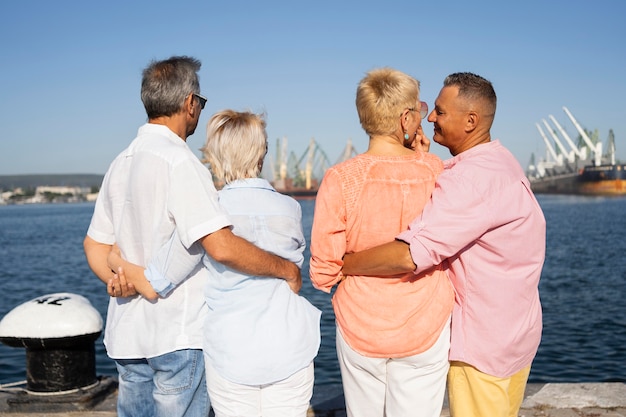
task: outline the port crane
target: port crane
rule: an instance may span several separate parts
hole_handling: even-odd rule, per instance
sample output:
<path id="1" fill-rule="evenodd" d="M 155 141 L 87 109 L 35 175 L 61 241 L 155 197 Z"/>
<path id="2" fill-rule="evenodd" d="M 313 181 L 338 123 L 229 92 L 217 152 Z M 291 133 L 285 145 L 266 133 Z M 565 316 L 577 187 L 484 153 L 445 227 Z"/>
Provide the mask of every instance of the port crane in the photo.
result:
<path id="1" fill-rule="evenodd" d="M 549 115 L 550 124 L 546 119 L 542 119 L 543 126 L 552 139 L 552 143 L 538 122 L 535 124 L 546 145 L 546 158 L 535 163 L 534 154 L 529 165 L 527 175 L 532 178 L 543 178 L 548 172 L 552 175 L 559 174 L 565 174 L 578 171 L 587 165 L 599 166 L 605 163 L 615 164 L 615 148 L 614 137 L 611 142 L 612 130 L 609 136 L 607 156 L 602 154 L 602 142 L 597 139 L 597 135 L 593 135 L 595 140 L 589 137 L 589 133 L 584 129 L 570 111 L 564 105 L 563 110 L 576 129 L 579 134 L 578 146 L 573 141 L 566 131 L 553 115 Z"/>

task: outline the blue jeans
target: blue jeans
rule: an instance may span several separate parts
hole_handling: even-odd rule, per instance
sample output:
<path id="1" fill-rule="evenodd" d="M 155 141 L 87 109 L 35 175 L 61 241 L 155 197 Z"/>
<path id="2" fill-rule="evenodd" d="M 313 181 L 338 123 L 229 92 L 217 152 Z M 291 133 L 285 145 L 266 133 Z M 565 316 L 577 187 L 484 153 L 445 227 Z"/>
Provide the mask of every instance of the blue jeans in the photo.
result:
<path id="1" fill-rule="evenodd" d="M 210 405 L 206 385 L 204 361 L 202 351 L 198 349 L 188 349 L 168 353 L 154 358 L 142 359 L 116 360 L 116 364 L 119 375 L 119 383 L 117 411 L 119 417 L 205 417 L 209 415 Z"/>

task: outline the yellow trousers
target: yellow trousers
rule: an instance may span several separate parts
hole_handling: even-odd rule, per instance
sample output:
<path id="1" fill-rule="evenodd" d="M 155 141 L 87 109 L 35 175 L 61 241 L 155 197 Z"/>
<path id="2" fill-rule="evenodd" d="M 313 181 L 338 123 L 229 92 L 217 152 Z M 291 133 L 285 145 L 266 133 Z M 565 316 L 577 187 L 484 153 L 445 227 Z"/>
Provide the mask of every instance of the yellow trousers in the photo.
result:
<path id="1" fill-rule="evenodd" d="M 501 378 L 488 375 L 463 362 L 452 361 L 448 374 L 449 409 L 451 417 L 517 417 L 523 400 L 527 381 L 530 371 L 530 365 L 508 378 Z"/>

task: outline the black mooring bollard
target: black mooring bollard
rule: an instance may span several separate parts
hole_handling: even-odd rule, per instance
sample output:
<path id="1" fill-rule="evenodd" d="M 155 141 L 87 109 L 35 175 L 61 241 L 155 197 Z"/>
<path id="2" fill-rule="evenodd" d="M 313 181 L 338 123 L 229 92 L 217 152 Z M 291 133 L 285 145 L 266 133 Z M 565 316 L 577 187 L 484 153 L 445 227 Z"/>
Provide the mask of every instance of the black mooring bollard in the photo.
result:
<path id="1" fill-rule="evenodd" d="M 8 313 L 0 322 L 0 342 L 13 347 L 24 347 L 26 351 L 27 389 L 34 392 L 51 393 L 69 391 L 90 386 L 98 382 L 95 367 L 95 350 L 94 343 L 101 333 L 103 325 L 102 317 L 85 297 L 70 293 L 56 293 L 41 296 L 20 305 Z"/>

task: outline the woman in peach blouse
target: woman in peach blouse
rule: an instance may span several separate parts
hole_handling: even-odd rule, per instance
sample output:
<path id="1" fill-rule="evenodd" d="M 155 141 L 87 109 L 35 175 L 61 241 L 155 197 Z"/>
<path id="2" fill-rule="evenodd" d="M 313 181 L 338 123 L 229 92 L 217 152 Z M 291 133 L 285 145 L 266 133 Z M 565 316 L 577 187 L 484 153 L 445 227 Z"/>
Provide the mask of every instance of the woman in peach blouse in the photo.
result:
<path id="1" fill-rule="evenodd" d="M 436 177 L 443 169 L 441 159 L 423 150 L 428 142 L 421 133 L 421 120 L 428 112 L 426 103 L 419 100 L 419 82 L 408 75 L 390 68 L 380 68 L 368 73 L 357 88 L 356 105 L 362 127 L 369 136 L 369 146 L 366 152 L 328 169 L 317 195 L 312 233 L 310 270 L 311 280 L 316 288 L 328 292 L 337 285 L 332 301 L 337 323 L 337 349 L 348 416 L 360 417 L 409 416 L 439 417 L 441 412 L 448 368 L 449 329 L 454 297 L 453 289 L 444 271 L 439 266 L 416 276 L 411 273 L 385 277 L 342 276 L 342 258 L 345 253 L 359 251 L 393 240 L 422 210 L 434 187 Z"/>

